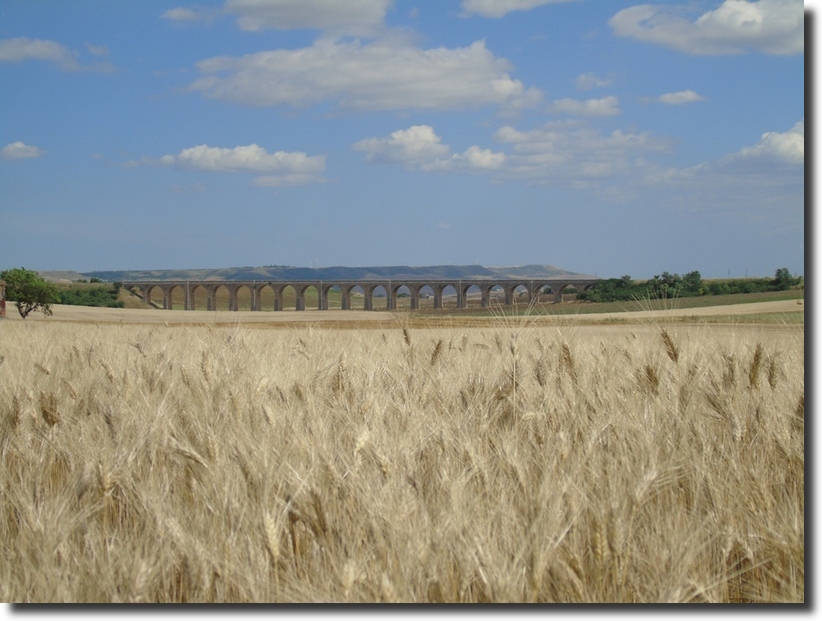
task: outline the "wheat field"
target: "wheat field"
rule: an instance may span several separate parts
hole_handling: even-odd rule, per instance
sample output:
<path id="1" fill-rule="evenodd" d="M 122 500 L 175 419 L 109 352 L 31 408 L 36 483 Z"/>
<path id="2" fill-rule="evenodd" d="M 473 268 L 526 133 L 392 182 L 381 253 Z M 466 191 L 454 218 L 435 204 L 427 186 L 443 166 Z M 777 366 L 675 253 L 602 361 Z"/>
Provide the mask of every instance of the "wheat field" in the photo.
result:
<path id="1" fill-rule="evenodd" d="M 505 318 L 477 327 L 336 329 L 312 326 L 271 328 L 0 321 L 0 600 L 14 602 L 804 602 L 804 331 L 802 326 L 640 324 L 615 326 L 555 326 Z"/>

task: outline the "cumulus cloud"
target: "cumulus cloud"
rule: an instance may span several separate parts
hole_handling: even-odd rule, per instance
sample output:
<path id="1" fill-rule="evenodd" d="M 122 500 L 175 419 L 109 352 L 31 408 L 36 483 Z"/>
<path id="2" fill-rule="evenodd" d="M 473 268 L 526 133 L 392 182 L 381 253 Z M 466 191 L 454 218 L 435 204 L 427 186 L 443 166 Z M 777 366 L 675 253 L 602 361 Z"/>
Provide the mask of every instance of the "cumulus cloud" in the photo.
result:
<path id="1" fill-rule="evenodd" d="M 484 174 L 496 182 L 515 181 L 593 191 L 603 200 L 620 201 L 651 191 L 661 192 L 660 202 L 681 206 L 700 206 L 715 199 L 711 207 L 737 209 L 746 203 L 764 205 L 777 200 L 783 190 L 791 197 L 802 189 L 804 153 L 804 120 L 786 132 L 770 132 L 763 134 L 759 141 L 719 160 L 684 169 L 664 168 L 662 158 L 673 152 L 673 139 L 641 132 L 618 129 L 608 132 L 601 131 L 584 118 L 550 122 L 530 130 L 521 130 L 509 125 L 499 129 L 492 135 L 500 150 L 472 146 L 461 153 L 454 152 L 429 125 L 419 125 L 396 131 L 385 137 L 370 138 L 357 142 L 353 148 L 366 154 L 366 160 L 373 163 L 400 165 L 410 170 Z M 673 194 L 666 186 L 676 186 Z"/>
<path id="2" fill-rule="evenodd" d="M 804 119 L 796 123 L 788 132 L 765 132 L 756 144 L 750 147 L 745 147 L 732 157 L 744 159 L 759 159 L 791 165 L 799 165 L 804 164 Z"/>
<path id="3" fill-rule="evenodd" d="M 78 71 L 80 66 L 77 60 L 78 54 L 57 42 L 39 39 L 31 39 L 23 37 L 0 40 L 0 62 L 19 62 L 27 60 L 36 60 L 53 62 L 66 71 Z"/>
<path id="4" fill-rule="evenodd" d="M 388 110 L 419 109 L 434 110 L 461 109 L 489 105 L 510 109 L 534 107 L 542 95 L 537 89 L 529 89 L 509 76 L 510 65 L 506 60 L 497 58 L 479 41 L 465 48 L 422 49 L 397 41 L 380 40 L 364 45 L 360 42 L 341 42 L 324 39 L 307 48 L 292 50 L 285 49 L 261 52 L 239 57 L 222 56 L 201 61 L 196 65 L 203 76 L 188 87 L 209 98 L 256 106 L 288 105 L 302 107 L 324 101 L 334 101 L 340 108 L 358 110 Z"/>
<path id="5" fill-rule="evenodd" d="M 365 152 L 367 161 L 371 162 L 401 164 L 408 168 L 426 171 L 442 170 L 495 170 L 505 163 L 505 154 L 493 152 L 489 149 L 483 149 L 477 146 L 471 146 L 462 153 L 454 153 L 449 146 L 442 143 L 441 137 L 437 135 L 432 127 L 425 125 L 417 125 L 404 130 L 397 130 L 388 137 L 382 138 L 371 138 L 360 141 L 353 145 L 354 150 Z"/>
<path id="6" fill-rule="evenodd" d="M 549 122 L 533 129 L 523 130 L 510 125 L 501 127 L 493 134 L 496 150 L 474 145 L 460 153 L 456 152 L 428 125 L 418 125 L 395 131 L 388 136 L 364 139 L 353 145 L 354 149 L 365 153 L 368 162 L 402 166 L 413 171 L 481 174 L 496 182 L 516 181 L 592 192 L 602 200 L 616 202 L 656 192 L 661 205 L 679 208 L 706 208 L 736 211 L 772 208 L 787 197 L 791 200 L 801 195 L 804 181 L 804 120 L 785 132 L 766 132 L 757 142 L 719 160 L 688 168 L 668 168 L 661 163 L 673 152 L 674 140 L 644 132 L 617 129 L 606 133 L 584 118 Z"/>
<path id="7" fill-rule="evenodd" d="M 697 174 L 717 174 L 764 178 L 804 174 L 804 118 L 786 132 L 775 131 L 763 133 L 759 141 L 717 161 L 705 163 L 682 171 L 685 176 Z"/>
<path id="8" fill-rule="evenodd" d="M 623 180 L 646 174 L 652 166 L 644 159 L 648 153 L 666 152 L 670 150 L 670 142 L 646 133 L 625 132 L 617 129 L 606 135 L 582 120 L 571 120 L 558 122 L 550 122 L 536 129 L 523 132 L 509 126 L 500 128 L 493 137 L 499 142 L 510 144 L 511 152 L 507 157 L 506 176 L 510 178 L 520 178 L 545 183 L 558 183 L 576 187 L 587 187 L 600 181 Z"/>
<path id="9" fill-rule="evenodd" d="M 768 54 L 783 55 L 801 54 L 804 50 L 804 6 L 802 0 L 761 0 L 754 2 L 743 0 L 725 0 L 717 9 L 703 13 L 693 21 L 683 15 L 688 11 L 685 6 L 638 5 L 620 11 L 609 20 L 609 24 L 615 35 L 664 46 L 693 55 L 711 55 L 734 54 L 756 51 Z"/>
<path id="10" fill-rule="evenodd" d="M 336 0 L 227 0 L 224 6 L 226 12 L 237 16 L 237 23 L 240 28 L 247 31 L 257 31 L 265 29 L 287 30 L 296 29 L 317 29 L 343 34 L 366 36 L 383 25 L 386 13 L 391 4 L 391 0 L 347 0 L 343 2 Z"/>
<path id="11" fill-rule="evenodd" d="M 520 131 L 511 126 L 502 127 L 494 135 L 494 140 L 507 146 L 506 150 L 496 151 L 474 145 L 459 154 L 446 145 L 430 126 L 422 125 L 396 131 L 387 137 L 362 140 L 353 146 L 355 150 L 364 151 L 369 162 L 402 165 L 411 170 L 486 173 L 496 181 L 518 180 L 583 188 L 621 182 L 648 174 L 653 167 L 643 159 L 650 153 L 670 151 L 670 142 L 647 134 L 617 130 L 605 135 L 581 119 L 550 123 L 529 131 Z"/>
<path id="12" fill-rule="evenodd" d="M 804 119 L 785 132 L 767 132 L 761 135 L 760 140 L 718 160 L 703 163 L 683 169 L 668 169 L 657 181 L 676 183 L 697 181 L 701 183 L 726 184 L 731 180 L 742 181 L 749 186 L 775 185 L 795 183 L 804 178 Z"/>
<path id="13" fill-rule="evenodd" d="M 226 0 L 222 6 L 217 8 L 205 8 L 198 6 L 178 7 L 167 10 L 160 16 L 164 19 L 175 22 L 210 22 L 222 14 L 236 17 L 237 26 L 244 31 L 315 29 L 336 35 L 370 36 L 383 28 L 386 13 L 392 4 L 392 0 L 307 0 Z"/>
<path id="14" fill-rule="evenodd" d="M 13 160 L 35 158 L 40 157 L 45 154 L 41 149 L 35 146 L 27 145 L 19 141 L 6 145 L 0 152 L 0 158 L 7 160 Z"/>
<path id="15" fill-rule="evenodd" d="M 613 79 L 601 77 L 592 72 L 587 73 L 579 76 L 575 79 L 575 85 L 578 90 L 589 90 L 608 86 L 613 83 Z"/>
<path id="16" fill-rule="evenodd" d="M 36 60 L 54 63 L 60 70 L 68 72 L 93 71 L 110 71 L 114 68 L 108 63 L 82 64 L 79 59 L 81 55 L 76 51 L 70 49 L 63 45 L 53 41 L 21 37 L 16 38 L 0 40 L 0 62 L 21 62 L 31 60 Z M 105 55 L 108 51 L 104 48 L 86 44 L 87 49 L 94 55 Z"/>
<path id="17" fill-rule="evenodd" d="M 576 116 L 602 117 L 618 115 L 622 112 L 618 107 L 619 102 L 617 97 L 613 96 L 597 99 L 579 100 L 567 98 L 554 101 L 551 107 L 552 112 L 568 114 Z"/>
<path id="18" fill-rule="evenodd" d="M 482 149 L 477 146 L 470 146 L 463 154 L 452 157 L 452 160 L 461 161 L 465 161 L 469 168 L 476 169 L 492 170 L 500 168 L 506 162 L 506 155 L 501 152 L 493 152 L 489 149 Z"/>
<path id="19" fill-rule="evenodd" d="M 466 15 L 477 14 L 489 18 L 500 18 L 513 11 L 527 11 L 544 5 L 574 1 L 577 0 L 463 0 L 462 4 L 462 8 Z"/>
<path id="20" fill-rule="evenodd" d="M 664 157 L 673 152 L 673 140 L 643 132 L 620 130 L 602 132 L 583 120 L 568 120 L 549 123 L 525 132 L 510 126 L 499 129 L 493 137 L 498 142 L 507 144 L 505 166 L 495 173 L 496 180 L 520 180 L 532 183 L 592 192 L 602 201 L 619 202 L 643 196 L 655 196 L 660 206 L 681 209 L 706 209 L 741 213 L 780 208 L 801 199 L 804 182 L 800 154 L 804 154 L 803 123 L 786 132 L 767 133 L 755 144 L 719 160 L 684 169 L 669 168 L 663 165 Z"/>
<path id="21" fill-rule="evenodd" d="M 93 55 L 99 57 L 104 57 L 109 55 L 109 51 L 107 47 L 103 46 L 98 46 L 87 43 L 86 42 L 85 46 L 88 52 Z"/>
<path id="22" fill-rule="evenodd" d="M 376 161 L 407 164 L 413 166 L 424 166 L 433 161 L 439 160 L 450 156 L 451 150 L 449 146 L 442 144 L 441 139 L 429 125 L 419 125 L 403 130 L 394 131 L 388 138 L 371 138 L 362 140 L 356 143 L 353 148 L 367 153 L 367 161 Z"/>
<path id="23" fill-rule="evenodd" d="M 169 9 L 165 11 L 161 14 L 161 18 L 173 21 L 198 21 L 199 17 L 199 12 L 192 8 L 178 7 L 177 8 Z"/>
<path id="24" fill-rule="evenodd" d="M 190 170 L 235 173 L 262 173 L 252 181 L 255 185 L 272 186 L 298 185 L 321 182 L 322 174 L 325 170 L 325 156 L 309 156 L 302 152 L 287 152 L 279 151 L 271 153 L 256 144 L 231 148 L 211 147 L 207 145 L 200 145 L 182 150 L 177 155 L 165 155 L 158 160 L 159 164 Z"/>
<path id="25" fill-rule="evenodd" d="M 667 93 L 659 96 L 658 101 L 665 104 L 672 105 L 680 105 L 699 101 L 703 101 L 706 99 L 692 90 L 686 90 L 677 92 Z"/>
<path id="26" fill-rule="evenodd" d="M 761 216 L 765 211 L 778 212 L 784 216 L 796 206 L 802 204 L 804 193 L 804 119 L 785 132 L 765 132 L 757 142 L 725 157 L 686 168 L 665 170 L 656 175 L 649 177 L 648 182 L 663 188 L 670 185 L 675 191 L 665 188 L 664 201 L 683 208 L 733 211 L 739 213 L 757 213 Z"/>

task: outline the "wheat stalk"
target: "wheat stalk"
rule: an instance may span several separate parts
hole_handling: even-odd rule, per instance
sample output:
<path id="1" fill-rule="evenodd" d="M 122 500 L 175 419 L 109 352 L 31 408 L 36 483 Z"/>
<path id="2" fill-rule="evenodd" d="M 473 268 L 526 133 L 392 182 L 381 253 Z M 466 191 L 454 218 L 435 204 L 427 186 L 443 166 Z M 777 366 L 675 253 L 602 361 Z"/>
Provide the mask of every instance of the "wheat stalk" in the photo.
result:
<path id="1" fill-rule="evenodd" d="M 430 363 L 431 366 L 434 366 L 441 355 L 443 346 L 443 339 L 439 339 L 436 344 L 431 356 Z"/>
<path id="2" fill-rule="evenodd" d="M 759 380 L 760 370 L 763 360 L 763 350 L 760 342 L 757 345 L 751 362 L 748 373 L 749 387 L 753 389 L 759 389 Z"/>
<path id="3" fill-rule="evenodd" d="M 271 559 L 272 564 L 276 567 L 280 558 L 280 535 L 282 530 L 282 526 L 279 519 L 272 516 L 270 512 L 266 511 L 263 516 L 263 530 L 266 549 Z"/>
<path id="4" fill-rule="evenodd" d="M 40 411 L 43 419 L 51 428 L 60 421 L 60 416 L 57 404 L 57 396 L 53 393 L 41 393 L 39 400 Z"/>
<path id="5" fill-rule="evenodd" d="M 679 350 L 672 338 L 666 329 L 662 326 L 661 331 L 661 336 L 667 355 L 674 363 L 678 363 L 679 359 Z"/>
<path id="6" fill-rule="evenodd" d="M 35 362 L 34 365 L 35 369 L 46 375 L 51 375 L 51 371 L 49 369 L 38 362 Z"/>

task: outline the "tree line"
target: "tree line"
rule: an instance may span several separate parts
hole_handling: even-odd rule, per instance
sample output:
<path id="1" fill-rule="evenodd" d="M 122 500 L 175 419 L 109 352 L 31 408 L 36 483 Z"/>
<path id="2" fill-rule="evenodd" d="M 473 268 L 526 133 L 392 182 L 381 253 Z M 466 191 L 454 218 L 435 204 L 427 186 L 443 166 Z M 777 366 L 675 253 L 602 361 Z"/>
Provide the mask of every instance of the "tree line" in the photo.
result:
<path id="1" fill-rule="evenodd" d="M 60 304 L 70 305 L 103 307 L 124 308 L 124 301 L 117 300 L 123 283 L 115 282 L 108 286 L 103 285 L 95 287 L 90 287 L 81 289 L 75 288 L 59 289 Z"/>
<path id="2" fill-rule="evenodd" d="M 579 293 L 577 299 L 592 302 L 603 302 L 626 301 L 641 299 L 667 299 L 708 295 L 721 295 L 745 293 L 752 293 L 787 290 L 803 284 L 802 276 L 792 276 L 787 268 L 778 268 L 773 278 L 760 278 L 728 279 L 704 281 L 697 270 L 682 275 L 665 272 L 643 281 L 634 281 L 628 274 L 619 278 L 603 279 L 585 291 Z"/>

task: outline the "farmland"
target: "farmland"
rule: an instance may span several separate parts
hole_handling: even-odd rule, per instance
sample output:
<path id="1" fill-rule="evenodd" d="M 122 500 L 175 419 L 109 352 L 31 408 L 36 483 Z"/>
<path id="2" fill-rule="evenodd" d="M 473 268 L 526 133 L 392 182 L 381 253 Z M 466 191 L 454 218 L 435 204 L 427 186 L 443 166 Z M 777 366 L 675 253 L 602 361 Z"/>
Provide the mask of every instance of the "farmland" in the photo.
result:
<path id="1" fill-rule="evenodd" d="M 0 594 L 4 601 L 73 602 L 804 602 L 804 350 L 803 305 L 792 299 L 700 309 L 644 309 L 612 315 L 413 316 L 407 313 L 322 311 L 260 313 L 55 307 L 54 317 L 0 321 Z"/>

